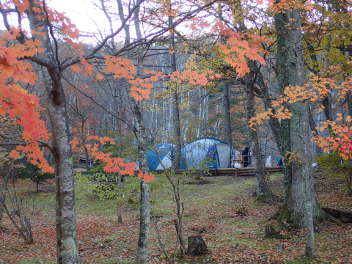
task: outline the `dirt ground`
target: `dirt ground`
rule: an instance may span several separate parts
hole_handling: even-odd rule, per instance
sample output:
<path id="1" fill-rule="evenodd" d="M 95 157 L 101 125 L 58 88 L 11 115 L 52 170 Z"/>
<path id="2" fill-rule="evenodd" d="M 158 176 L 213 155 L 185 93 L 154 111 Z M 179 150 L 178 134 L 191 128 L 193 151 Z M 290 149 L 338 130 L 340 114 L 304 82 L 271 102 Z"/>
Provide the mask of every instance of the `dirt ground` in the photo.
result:
<path id="1" fill-rule="evenodd" d="M 157 225 L 160 231 L 160 237 L 169 257 L 177 263 L 289 263 L 352 263 L 352 224 L 340 225 L 328 222 L 320 224 L 316 236 L 316 260 L 301 260 L 305 245 L 305 230 L 297 230 L 285 233 L 285 239 L 265 239 L 263 234 L 264 226 L 268 223 L 268 219 L 277 211 L 278 207 L 257 202 L 252 195 L 255 185 L 255 178 L 238 178 L 225 176 L 206 178 L 210 183 L 200 185 L 186 184 L 183 188 L 182 195 L 185 209 L 184 216 L 185 237 L 200 233 L 207 244 L 210 253 L 203 257 L 184 257 L 180 259 L 177 255 L 176 241 L 174 225 L 174 206 L 170 189 L 165 186 L 153 194 L 153 214 L 159 216 Z M 78 194 L 77 207 L 78 218 L 77 223 L 80 255 L 83 263 L 103 263 L 107 264 L 134 263 L 135 259 L 138 231 L 138 209 L 129 207 L 124 211 L 124 224 L 117 224 L 115 201 L 93 201 L 87 197 Z M 0 264 L 21 263 L 55 263 L 55 201 L 50 186 L 44 186 L 45 191 L 39 194 L 27 193 L 33 203 L 26 204 L 31 210 L 31 219 L 33 226 L 34 244 L 25 244 L 6 217 L 0 229 Z M 317 195 L 322 206 L 351 211 L 352 205 L 352 197 L 346 195 L 342 179 L 330 179 L 317 172 L 316 179 Z M 150 263 L 169 263 L 160 248 L 154 222 L 151 230 Z M 282 175 L 277 174 L 271 177 L 271 185 L 275 193 L 282 195 Z M 18 187 L 29 188 L 30 183 L 25 181 L 16 183 Z"/>

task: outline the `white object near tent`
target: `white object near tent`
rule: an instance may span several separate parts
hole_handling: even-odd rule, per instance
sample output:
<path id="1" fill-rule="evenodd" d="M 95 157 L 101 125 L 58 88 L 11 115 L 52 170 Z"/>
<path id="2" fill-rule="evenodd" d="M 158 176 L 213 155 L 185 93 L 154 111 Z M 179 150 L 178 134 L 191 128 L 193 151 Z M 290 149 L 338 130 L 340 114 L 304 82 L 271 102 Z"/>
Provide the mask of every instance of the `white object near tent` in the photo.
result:
<path id="1" fill-rule="evenodd" d="M 242 157 L 241 152 L 240 152 L 236 150 L 235 152 L 234 150 L 234 157 L 232 161 L 232 167 L 237 168 L 241 168 L 243 167 L 241 161 L 242 161 Z"/>
<path id="2" fill-rule="evenodd" d="M 269 155 L 266 159 L 265 163 L 265 167 L 272 167 L 272 157 L 270 156 Z"/>

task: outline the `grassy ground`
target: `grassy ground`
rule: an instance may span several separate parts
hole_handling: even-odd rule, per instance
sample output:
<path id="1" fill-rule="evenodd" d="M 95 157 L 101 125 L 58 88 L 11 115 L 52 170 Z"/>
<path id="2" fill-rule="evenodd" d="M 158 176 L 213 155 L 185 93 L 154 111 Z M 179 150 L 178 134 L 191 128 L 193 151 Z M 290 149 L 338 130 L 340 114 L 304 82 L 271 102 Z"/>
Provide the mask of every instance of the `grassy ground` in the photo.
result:
<path id="1" fill-rule="evenodd" d="M 200 231 L 209 248 L 209 254 L 201 258 L 189 258 L 177 259 L 177 263 L 288 263 L 292 264 L 305 263 L 352 263 L 352 225 L 346 224 L 342 226 L 330 223 L 321 224 L 316 236 L 317 254 L 316 260 L 305 260 L 300 258 L 304 250 L 304 230 L 287 233 L 288 238 L 279 240 L 264 239 L 263 234 L 264 226 L 277 209 L 277 207 L 258 203 L 252 195 L 255 184 L 255 178 L 214 177 L 209 179 L 210 183 L 201 185 L 185 184 L 182 188 L 182 195 L 185 210 L 184 215 L 185 236 L 195 235 Z M 77 183 L 77 194 L 78 234 L 80 253 L 83 263 L 134 263 L 138 232 L 138 214 L 137 205 L 131 204 L 125 210 L 123 224 L 118 224 L 116 214 L 116 201 L 96 201 L 91 194 L 91 186 L 85 183 Z M 31 208 L 35 243 L 30 245 L 24 244 L 6 218 L 0 231 L 0 263 L 46 263 L 55 263 L 55 201 L 53 192 L 42 192 L 35 195 L 30 189 L 23 192 Z M 161 216 L 158 224 L 163 242 L 170 256 L 175 252 L 174 209 L 171 190 L 163 176 L 159 176 L 153 184 L 153 214 Z M 350 210 L 352 201 L 351 197 L 346 196 L 339 180 L 329 179 L 319 176 L 317 180 L 318 197 L 323 205 L 341 209 Z M 155 230 L 151 228 L 151 263 L 167 263 L 159 247 Z M 276 193 L 280 193 L 282 179 L 280 173 L 271 177 L 271 184 Z M 29 189 L 30 183 L 25 181 L 16 183 L 18 188 Z M 46 190 L 51 188 L 47 185 Z"/>

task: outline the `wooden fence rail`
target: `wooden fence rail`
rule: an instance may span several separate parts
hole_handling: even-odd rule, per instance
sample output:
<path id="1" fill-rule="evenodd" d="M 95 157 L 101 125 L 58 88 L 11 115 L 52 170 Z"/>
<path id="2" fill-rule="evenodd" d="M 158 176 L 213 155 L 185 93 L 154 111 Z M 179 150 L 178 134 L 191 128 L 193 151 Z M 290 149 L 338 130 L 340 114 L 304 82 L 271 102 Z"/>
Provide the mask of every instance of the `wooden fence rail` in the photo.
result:
<path id="1" fill-rule="evenodd" d="M 246 177 L 255 176 L 255 168 L 251 167 L 248 167 L 244 168 L 222 168 L 216 169 L 202 170 L 196 169 L 198 170 L 176 170 L 176 174 L 188 173 L 189 174 L 194 175 L 215 176 L 223 176 L 242 177 Z M 266 167 L 265 170 L 266 174 L 271 174 L 277 172 L 282 172 L 282 168 L 280 167 Z M 164 171 L 155 171 L 158 173 L 162 173 Z"/>

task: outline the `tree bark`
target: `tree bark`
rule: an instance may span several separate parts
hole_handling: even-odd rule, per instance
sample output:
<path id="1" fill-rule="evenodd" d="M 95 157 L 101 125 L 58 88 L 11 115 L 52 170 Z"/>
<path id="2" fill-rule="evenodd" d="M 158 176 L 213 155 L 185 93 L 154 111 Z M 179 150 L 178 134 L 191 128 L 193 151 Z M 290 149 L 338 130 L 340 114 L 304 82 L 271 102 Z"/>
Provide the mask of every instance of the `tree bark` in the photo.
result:
<path id="1" fill-rule="evenodd" d="M 257 127 L 252 128 L 248 127 L 249 133 L 249 138 L 250 142 L 253 142 L 253 153 L 255 160 L 255 172 L 257 184 L 256 192 L 258 196 L 264 197 L 265 201 L 270 203 L 274 202 L 275 197 L 271 190 L 266 179 L 265 170 L 265 161 L 263 158 L 261 146 Z M 246 102 L 245 100 L 246 107 L 246 111 L 247 125 L 251 118 L 255 117 L 255 92 L 254 92 L 256 85 L 262 86 L 265 85 L 264 81 L 257 63 L 253 61 L 248 61 L 250 73 L 240 80 L 245 86 Z M 242 3 L 239 1 L 234 1 L 232 4 L 233 17 L 238 21 L 241 32 L 246 30 L 242 9 Z"/>
<path id="2" fill-rule="evenodd" d="M 310 143 L 309 138 L 310 132 L 308 115 L 309 111 L 307 103 L 299 102 L 291 105 L 292 118 L 290 119 L 288 129 L 285 129 L 285 135 L 289 135 L 290 148 L 282 148 L 286 153 L 286 168 L 285 172 L 286 182 L 286 206 L 296 224 L 302 225 L 305 208 L 304 204 L 305 200 L 305 181 L 310 186 L 306 186 L 312 191 L 308 193 L 314 195 L 313 184 L 311 174 L 311 164 L 312 158 L 310 152 Z M 278 39 L 277 58 L 278 82 L 282 92 L 285 87 L 291 85 L 302 85 L 305 81 L 305 72 L 303 64 L 304 62 L 302 46 L 301 15 L 299 9 L 291 9 L 275 15 L 275 23 Z M 315 219 L 319 216 L 320 210 L 315 197 L 311 197 L 314 214 L 313 215 Z M 291 153 L 295 157 L 287 157 Z"/>
<path id="3" fill-rule="evenodd" d="M 116 0 L 118 8 L 118 12 L 121 23 L 122 22 L 125 20 L 123 6 L 122 0 Z M 122 27 L 124 28 L 125 36 L 125 41 L 124 45 L 126 46 L 130 44 L 130 34 L 129 25 L 127 23 Z M 135 11 L 139 13 L 139 10 Z"/>
<path id="4" fill-rule="evenodd" d="M 220 83 L 223 89 L 223 104 L 224 124 L 224 141 L 230 145 L 231 149 L 232 149 L 233 142 L 232 135 L 231 117 L 230 108 L 230 93 L 231 87 L 234 83 L 233 80 L 225 80 Z"/>
<path id="5" fill-rule="evenodd" d="M 5 193 L 4 184 L 2 184 L 0 191 L 0 226 L 1 226 L 4 213 L 4 209 L 3 205 L 5 202 Z"/>
<path id="6" fill-rule="evenodd" d="M 181 157 L 181 127 L 180 120 L 179 101 L 179 97 L 177 87 L 174 87 L 175 91 L 172 91 L 171 101 L 172 107 L 173 132 L 173 134 L 175 145 L 175 153 L 173 163 L 173 169 L 179 169 L 180 165 Z M 175 36 L 173 28 L 170 28 L 170 34 L 169 47 L 171 52 L 170 59 L 171 73 L 177 71 L 176 56 Z M 169 15 L 168 19 L 169 27 L 171 27 L 173 23 L 173 17 Z M 171 1 L 170 2 L 170 10 L 172 10 Z"/>
<path id="7" fill-rule="evenodd" d="M 346 100 L 348 109 L 348 113 L 351 117 L 352 115 L 352 96 L 351 92 L 348 92 L 346 96 Z"/>
<path id="8" fill-rule="evenodd" d="M 259 138 L 258 127 L 248 127 L 249 133 L 249 139 L 253 144 L 253 154 L 255 158 L 255 173 L 257 184 L 256 193 L 259 199 L 264 198 L 264 201 L 270 203 L 274 202 L 275 197 L 271 190 L 270 186 L 268 184 L 265 173 L 265 162 Z M 246 109 L 247 125 L 251 118 L 255 117 L 255 98 L 254 89 L 257 79 L 257 73 L 252 71 L 244 78 L 245 86 L 246 102 Z M 256 62 L 248 62 L 253 67 L 255 63 Z"/>
<path id="9" fill-rule="evenodd" d="M 6 163 L 5 162 L 1 168 L 0 167 L 1 171 L 3 180 L 0 186 L 0 227 L 2 222 L 2 221 L 5 210 L 6 194 L 8 186 L 8 182 L 10 177 L 10 173 L 12 172 L 12 165 Z"/>
<path id="10" fill-rule="evenodd" d="M 285 153 L 285 168 L 286 197 L 281 217 L 295 226 L 306 226 L 308 230 L 307 239 L 306 255 L 312 256 L 314 251 L 314 222 L 320 218 L 321 211 L 315 196 L 311 167 L 312 159 L 310 147 L 310 142 L 309 111 L 307 102 L 297 102 L 289 106 L 292 116 L 289 125 L 289 129 L 284 133 L 289 135 L 290 148 L 290 152 Z M 282 92 L 287 86 L 294 85 L 303 85 L 305 81 L 305 75 L 303 51 L 302 46 L 301 11 L 297 9 L 288 9 L 275 15 L 275 25 L 277 33 L 277 71 L 278 82 Z"/>
<path id="11" fill-rule="evenodd" d="M 41 18 L 46 17 L 45 6 L 40 6 L 35 0 L 30 0 L 30 7 L 27 11 L 31 30 L 44 34 L 34 34 L 33 38 L 37 39 L 41 42 L 45 52 L 40 59 L 47 62 L 46 68 L 50 81 L 50 87 L 47 85 L 48 105 L 49 115 L 52 128 L 52 136 L 53 144 L 52 148 L 55 161 L 56 183 L 56 208 L 57 264 L 76 264 L 80 263 L 78 251 L 76 232 L 75 195 L 74 190 L 74 177 L 72 155 L 70 143 L 70 133 L 68 123 L 65 96 L 62 84 L 62 70 L 59 63 L 58 53 L 54 54 L 55 47 L 52 47 L 49 36 L 49 26 L 46 20 Z"/>
<path id="12" fill-rule="evenodd" d="M 137 253 L 137 264 L 145 264 L 149 262 L 149 252 L 148 245 L 149 241 L 150 219 L 150 213 L 151 209 L 150 200 L 150 188 L 149 183 L 145 182 L 141 179 L 140 188 L 140 223 L 138 244 Z M 132 99 L 133 107 L 134 124 L 135 134 L 138 142 L 139 152 L 139 169 L 142 171 L 148 171 L 147 164 L 146 155 L 146 151 L 150 141 L 148 137 L 146 128 L 144 124 L 142 113 L 140 107 L 136 101 Z M 138 41 L 142 38 L 140 26 L 139 11 L 139 7 L 136 7 L 134 14 L 134 23 Z M 141 77 L 143 65 L 143 51 L 140 46 L 137 50 L 137 75 Z"/>
<path id="13" fill-rule="evenodd" d="M 176 207 L 176 218 L 174 221 L 177 238 L 178 244 L 179 242 L 180 255 L 183 256 L 185 252 L 186 249 L 183 236 L 183 220 L 184 208 L 184 204 L 181 199 L 180 184 L 181 184 L 180 179 L 180 178 L 176 176 L 176 178 L 172 178 L 173 176 L 169 174 L 165 174 L 168 180 L 172 187 L 174 199 Z"/>
<path id="14" fill-rule="evenodd" d="M 119 173 L 117 176 L 117 190 L 121 193 L 121 197 L 123 200 L 124 196 L 124 192 L 122 184 L 123 184 L 123 176 Z M 123 222 L 123 216 L 122 218 L 123 210 L 123 205 L 121 203 L 117 203 L 117 222 L 120 224 L 124 223 Z"/>
<path id="15" fill-rule="evenodd" d="M 79 263 L 78 250 L 76 236 L 76 223 L 75 204 L 74 181 L 74 177 L 71 146 L 70 145 L 70 134 L 67 121 L 66 108 L 65 102 L 53 96 L 52 100 L 50 100 L 49 108 L 49 112 L 52 128 L 53 146 L 53 150 L 56 166 L 56 222 L 57 244 L 58 255 L 57 256 L 57 263 L 67 264 Z M 61 80 L 55 85 L 58 85 L 60 93 L 59 94 L 63 99 L 63 90 L 61 84 Z"/>
<path id="16" fill-rule="evenodd" d="M 149 259 L 148 240 L 149 236 L 150 222 L 150 188 L 149 183 L 147 183 L 142 180 L 140 184 L 140 193 L 141 191 L 140 200 L 140 227 L 138 244 L 137 259 L 137 263 L 139 264 L 143 264 L 148 263 Z"/>

